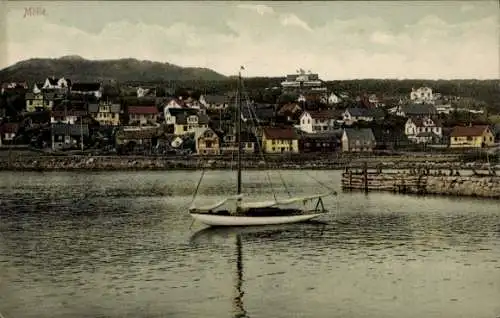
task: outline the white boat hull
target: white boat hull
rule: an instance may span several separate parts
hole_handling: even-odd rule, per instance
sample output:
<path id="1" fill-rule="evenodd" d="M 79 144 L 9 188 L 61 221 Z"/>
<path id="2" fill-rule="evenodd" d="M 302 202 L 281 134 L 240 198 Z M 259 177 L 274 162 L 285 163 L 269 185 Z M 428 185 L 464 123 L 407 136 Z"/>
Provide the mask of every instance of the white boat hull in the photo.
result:
<path id="1" fill-rule="evenodd" d="M 191 213 L 191 216 L 196 220 L 204 224 L 211 226 L 246 226 L 269 225 L 283 224 L 303 222 L 317 217 L 325 213 L 318 213 L 304 214 L 285 216 L 267 216 L 263 217 L 247 216 L 233 216 L 198 213 Z"/>

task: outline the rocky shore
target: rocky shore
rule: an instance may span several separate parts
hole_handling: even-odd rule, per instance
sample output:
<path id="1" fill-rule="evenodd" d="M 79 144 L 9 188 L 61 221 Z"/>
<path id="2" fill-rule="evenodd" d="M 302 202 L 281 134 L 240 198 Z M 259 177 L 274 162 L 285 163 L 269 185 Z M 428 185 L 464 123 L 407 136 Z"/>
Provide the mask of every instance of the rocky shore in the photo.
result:
<path id="1" fill-rule="evenodd" d="M 61 170 L 65 171 L 74 170 L 147 170 L 204 169 L 236 169 L 236 159 L 229 157 L 169 157 L 125 156 L 91 156 L 87 155 L 73 156 L 41 156 L 6 156 L 0 157 L 0 170 L 25 171 L 56 171 Z M 328 156 L 324 157 L 311 155 L 289 156 L 270 156 L 263 160 L 257 156 L 244 158 L 241 165 L 246 169 L 323 169 L 327 170 L 344 169 L 348 167 L 362 167 L 366 164 L 368 168 L 401 169 L 409 169 L 423 167 L 434 169 L 484 169 L 484 164 L 461 163 L 455 156 L 413 156 L 409 155 L 397 156 L 376 156 L 364 157 L 359 155 L 345 154 L 347 155 Z"/>

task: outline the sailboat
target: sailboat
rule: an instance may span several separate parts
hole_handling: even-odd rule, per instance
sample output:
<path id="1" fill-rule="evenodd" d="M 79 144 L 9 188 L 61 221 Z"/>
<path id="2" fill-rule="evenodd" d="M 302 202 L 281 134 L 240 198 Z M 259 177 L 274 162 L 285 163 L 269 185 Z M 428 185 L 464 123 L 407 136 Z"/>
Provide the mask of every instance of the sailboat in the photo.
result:
<path id="1" fill-rule="evenodd" d="M 242 166 L 241 162 L 242 154 L 242 142 L 241 140 L 242 128 L 241 95 L 242 85 L 241 66 L 239 73 L 238 80 L 238 86 L 236 100 L 236 141 L 238 146 L 237 157 L 237 175 L 236 194 L 226 198 L 212 205 L 208 206 L 196 207 L 193 203 L 189 210 L 190 215 L 194 218 L 193 222 L 198 221 L 206 225 L 213 226 L 246 226 L 271 225 L 304 222 L 320 216 L 327 213 L 321 198 L 331 195 L 331 191 L 322 194 L 318 194 L 300 197 L 292 197 L 285 199 L 278 200 L 275 195 L 274 200 L 266 201 L 247 201 L 248 196 L 242 193 Z M 301 207 L 290 207 L 291 205 L 303 203 Z M 314 203 L 313 207 L 307 207 L 308 203 Z M 230 206 L 224 209 L 225 204 Z M 197 187 L 198 190 L 201 179 Z"/>

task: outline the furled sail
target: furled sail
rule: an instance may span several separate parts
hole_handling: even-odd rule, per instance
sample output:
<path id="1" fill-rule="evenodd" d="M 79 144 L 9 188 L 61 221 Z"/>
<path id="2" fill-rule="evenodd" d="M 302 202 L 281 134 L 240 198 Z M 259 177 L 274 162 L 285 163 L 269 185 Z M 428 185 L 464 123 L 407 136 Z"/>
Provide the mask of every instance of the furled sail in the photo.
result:
<path id="1" fill-rule="evenodd" d="M 197 207 L 193 204 L 190 208 L 189 210 L 192 211 L 209 211 L 217 208 L 223 205 L 227 202 L 229 201 L 241 199 L 243 196 L 243 194 L 239 194 L 241 195 L 237 195 L 226 198 L 222 200 L 215 204 L 209 206 L 205 206 Z"/>
<path id="2" fill-rule="evenodd" d="M 254 202 L 243 202 L 239 205 L 244 209 L 257 208 L 262 208 L 271 207 L 279 205 L 285 205 L 292 204 L 297 202 L 301 202 L 315 199 L 323 197 L 330 195 L 329 193 L 325 194 L 319 194 L 307 196 L 295 197 L 290 198 L 281 200 L 266 201 Z"/>

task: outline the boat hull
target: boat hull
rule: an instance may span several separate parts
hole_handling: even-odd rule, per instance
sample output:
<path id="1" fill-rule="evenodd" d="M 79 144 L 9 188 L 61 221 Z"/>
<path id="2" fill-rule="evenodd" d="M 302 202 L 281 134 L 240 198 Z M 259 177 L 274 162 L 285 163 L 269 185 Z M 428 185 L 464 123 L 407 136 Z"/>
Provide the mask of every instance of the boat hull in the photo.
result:
<path id="1" fill-rule="evenodd" d="M 269 225 L 295 223 L 307 221 L 317 217 L 325 213 L 315 213 L 284 216 L 261 216 L 263 217 L 255 216 L 234 216 L 199 213 L 190 213 L 194 219 L 206 225 L 213 226 L 246 226 Z"/>

